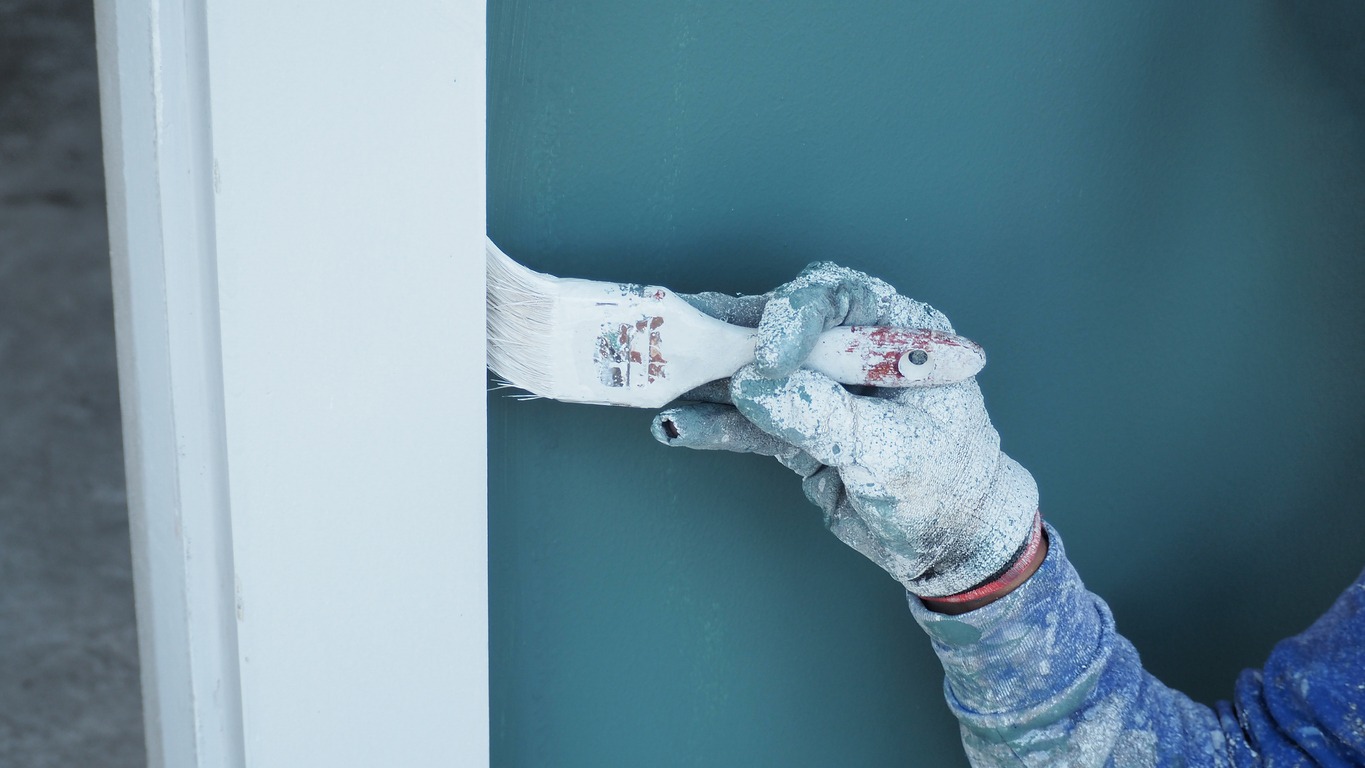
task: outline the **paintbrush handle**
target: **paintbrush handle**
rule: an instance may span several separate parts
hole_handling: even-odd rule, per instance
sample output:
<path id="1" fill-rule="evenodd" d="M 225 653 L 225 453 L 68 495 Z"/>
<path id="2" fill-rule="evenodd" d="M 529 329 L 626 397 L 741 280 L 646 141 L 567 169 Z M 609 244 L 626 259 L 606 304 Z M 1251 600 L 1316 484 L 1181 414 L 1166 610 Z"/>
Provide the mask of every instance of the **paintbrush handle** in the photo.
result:
<path id="1" fill-rule="evenodd" d="M 803 366 L 824 374 L 844 384 L 886 387 L 922 387 L 956 383 L 971 378 L 985 365 L 985 353 L 977 343 L 963 337 L 935 330 L 877 326 L 844 326 L 822 333 Z"/>
<path id="2" fill-rule="evenodd" d="M 491 240 L 486 243 L 488 262 L 487 321 L 489 368 L 511 385 L 536 395 L 564 401 L 636 407 L 658 408 L 702 384 L 731 376 L 754 358 L 758 330 L 723 322 L 664 287 L 559 278 L 529 270 L 501 252 Z M 985 364 L 985 355 L 976 343 L 949 333 L 915 328 L 851 326 L 832 329 L 821 335 L 804 365 L 844 383 L 889 387 L 923 387 L 961 382 L 974 376 Z"/>

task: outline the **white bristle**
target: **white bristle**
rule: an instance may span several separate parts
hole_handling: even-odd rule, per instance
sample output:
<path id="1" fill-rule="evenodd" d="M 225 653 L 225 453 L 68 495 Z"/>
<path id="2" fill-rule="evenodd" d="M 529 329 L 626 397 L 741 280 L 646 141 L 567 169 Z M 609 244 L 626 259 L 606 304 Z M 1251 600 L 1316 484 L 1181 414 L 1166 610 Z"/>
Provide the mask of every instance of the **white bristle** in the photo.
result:
<path id="1" fill-rule="evenodd" d="M 508 385 L 535 393 L 525 398 L 539 397 L 553 386 L 552 372 L 546 364 L 555 306 L 558 299 L 558 278 L 528 269 L 507 256 L 490 240 L 486 240 L 487 280 L 486 305 L 488 334 L 487 339 L 487 366 Z"/>
<path id="2" fill-rule="evenodd" d="M 500 379 L 495 381 L 494 385 L 488 388 L 487 392 L 500 392 L 504 390 L 509 390 L 522 389 L 516 385 Z M 516 391 L 507 393 L 507 397 L 521 401 L 543 399 L 543 396 L 527 392 Z"/>

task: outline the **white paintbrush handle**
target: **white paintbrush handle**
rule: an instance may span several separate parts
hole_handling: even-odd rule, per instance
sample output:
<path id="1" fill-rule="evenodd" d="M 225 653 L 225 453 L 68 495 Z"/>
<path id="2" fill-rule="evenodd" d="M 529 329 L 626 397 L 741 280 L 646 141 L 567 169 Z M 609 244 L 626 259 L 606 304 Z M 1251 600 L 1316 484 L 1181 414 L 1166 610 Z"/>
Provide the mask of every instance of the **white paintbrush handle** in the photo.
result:
<path id="1" fill-rule="evenodd" d="M 889 387 L 923 387 L 961 382 L 975 375 L 984 367 L 986 357 L 981 347 L 969 339 L 935 330 L 874 326 L 847 326 L 833 329 L 822 334 L 803 366 L 824 374 L 842 383 Z"/>

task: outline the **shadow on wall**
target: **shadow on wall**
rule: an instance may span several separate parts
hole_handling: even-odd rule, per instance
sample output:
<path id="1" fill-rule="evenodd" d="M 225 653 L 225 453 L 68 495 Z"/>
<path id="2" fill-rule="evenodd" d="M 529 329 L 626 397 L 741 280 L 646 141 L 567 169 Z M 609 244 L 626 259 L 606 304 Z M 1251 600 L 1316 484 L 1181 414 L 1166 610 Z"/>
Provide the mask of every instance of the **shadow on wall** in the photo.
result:
<path id="1" fill-rule="evenodd" d="M 1276 8 L 1280 21 L 1290 28 L 1296 30 L 1301 37 L 1296 46 L 1317 66 L 1323 79 L 1332 83 L 1350 96 L 1359 107 L 1365 107 L 1365 5 L 1351 0 L 1325 0 L 1313 3 L 1297 3 L 1290 0 L 1277 0 Z"/>

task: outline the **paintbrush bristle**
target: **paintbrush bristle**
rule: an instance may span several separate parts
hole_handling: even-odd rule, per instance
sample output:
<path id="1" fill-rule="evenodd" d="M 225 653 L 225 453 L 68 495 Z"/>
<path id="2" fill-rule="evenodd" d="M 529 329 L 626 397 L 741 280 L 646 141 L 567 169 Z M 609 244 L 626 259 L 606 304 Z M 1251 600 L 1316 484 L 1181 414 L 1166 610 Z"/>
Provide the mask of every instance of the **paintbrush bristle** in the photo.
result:
<path id="1" fill-rule="evenodd" d="M 525 268 L 487 241 L 487 364 L 497 377 L 536 396 L 571 402 L 658 408 L 701 383 L 728 376 L 753 357 L 753 330 L 729 325 L 704 314 L 664 287 L 555 277 Z"/>
<path id="2" fill-rule="evenodd" d="M 507 256 L 490 240 L 486 240 L 487 272 L 486 310 L 487 314 L 487 366 L 508 385 L 537 393 L 546 391 L 551 385 L 545 363 L 558 293 L 558 278 L 528 269 Z"/>

